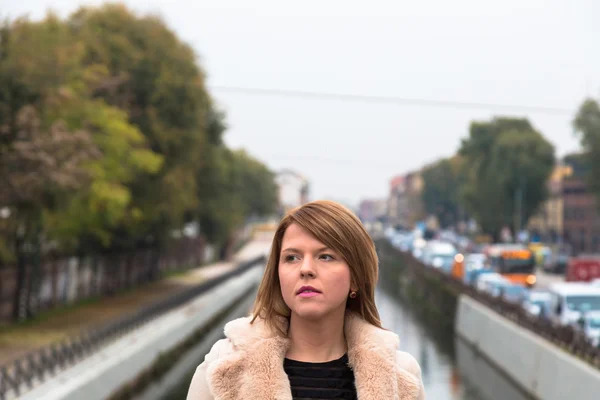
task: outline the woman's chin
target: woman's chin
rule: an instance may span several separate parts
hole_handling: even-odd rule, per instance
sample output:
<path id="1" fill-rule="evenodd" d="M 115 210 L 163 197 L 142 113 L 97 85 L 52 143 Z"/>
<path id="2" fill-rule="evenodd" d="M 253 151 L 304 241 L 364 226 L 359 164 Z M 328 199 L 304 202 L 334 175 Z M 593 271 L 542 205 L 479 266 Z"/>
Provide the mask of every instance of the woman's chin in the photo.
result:
<path id="1" fill-rule="evenodd" d="M 296 315 L 299 318 L 306 320 L 318 320 L 323 318 L 327 314 L 327 310 L 321 306 L 315 305 L 301 305 L 292 310 L 292 315 Z"/>
<path id="2" fill-rule="evenodd" d="M 326 307 L 322 304 L 300 304 L 292 309 L 292 315 L 296 315 L 298 318 L 309 321 L 314 321 L 319 320 L 336 313 L 336 309 L 334 308 Z M 345 312 L 343 308 L 340 308 L 341 312 Z"/>

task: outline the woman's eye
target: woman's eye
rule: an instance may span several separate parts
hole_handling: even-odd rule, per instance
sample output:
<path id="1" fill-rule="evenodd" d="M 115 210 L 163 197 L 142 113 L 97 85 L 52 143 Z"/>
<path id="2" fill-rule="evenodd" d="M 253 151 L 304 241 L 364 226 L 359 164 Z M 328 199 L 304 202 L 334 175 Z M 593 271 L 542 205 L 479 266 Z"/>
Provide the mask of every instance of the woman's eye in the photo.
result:
<path id="1" fill-rule="evenodd" d="M 284 259 L 286 262 L 290 262 L 295 261 L 298 257 L 294 255 L 286 255 Z"/>
<path id="2" fill-rule="evenodd" d="M 329 261 L 334 260 L 334 257 L 328 254 L 324 254 L 320 256 L 322 257 L 321 258 L 325 260 L 325 261 Z"/>

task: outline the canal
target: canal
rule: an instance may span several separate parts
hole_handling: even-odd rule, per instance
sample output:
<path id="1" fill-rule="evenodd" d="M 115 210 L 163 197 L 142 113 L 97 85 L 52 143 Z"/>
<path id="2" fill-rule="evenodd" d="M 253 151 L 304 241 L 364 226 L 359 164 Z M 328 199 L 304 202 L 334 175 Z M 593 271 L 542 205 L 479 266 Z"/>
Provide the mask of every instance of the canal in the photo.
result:
<path id="1" fill-rule="evenodd" d="M 409 352 L 417 359 L 422 369 L 422 376 L 426 391 L 427 399 L 444 400 L 527 400 L 507 379 L 488 363 L 474 352 L 460 340 L 451 338 L 444 340 L 432 334 L 399 300 L 379 288 L 375 296 L 384 327 L 393 331 L 399 335 L 401 350 Z M 166 378 L 161 391 L 154 391 L 141 396 L 138 400 L 145 399 L 180 400 L 185 398 L 196 364 L 204 358 L 203 354 L 207 351 L 207 344 L 194 350 L 196 355 L 191 355 L 192 363 L 183 369 L 179 365 L 179 370 Z M 213 342 L 222 335 L 222 325 L 209 341 Z M 248 302 L 244 307 L 250 307 Z"/>

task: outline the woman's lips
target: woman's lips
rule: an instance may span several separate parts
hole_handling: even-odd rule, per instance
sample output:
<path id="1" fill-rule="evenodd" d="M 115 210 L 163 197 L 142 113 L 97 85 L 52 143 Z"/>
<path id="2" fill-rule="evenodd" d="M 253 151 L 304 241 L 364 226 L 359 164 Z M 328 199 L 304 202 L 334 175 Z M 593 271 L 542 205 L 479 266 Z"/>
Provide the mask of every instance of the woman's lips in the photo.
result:
<path id="1" fill-rule="evenodd" d="M 321 293 L 313 291 L 303 291 L 298 294 L 299 297 L 308 298 L 316 296 L 320 294 L 322 294 Z"/>

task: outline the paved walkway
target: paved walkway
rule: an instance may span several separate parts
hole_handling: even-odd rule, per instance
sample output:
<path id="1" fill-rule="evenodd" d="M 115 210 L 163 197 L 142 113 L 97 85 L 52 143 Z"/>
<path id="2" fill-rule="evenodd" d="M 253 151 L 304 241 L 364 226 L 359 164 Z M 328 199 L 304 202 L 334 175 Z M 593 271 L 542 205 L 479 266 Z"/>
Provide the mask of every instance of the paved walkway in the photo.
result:
<path id="1" fill-rule="evenodd" d="M 198 284 L 205 280 L 214 278 L 233 269 L 237 263 L 250 259 L 262 254 L 268 255 L 272 236 L 261 233 L 257 238 L 246 245 L 234 256 L 232 262 L 222 262 L 199 267 L 180 275 L 176 275 L 112 297 L 102 299 L 86 304 L 81 304 L 58 311 L 53 311 L 39 319 L 22 325 L 13 326 L 0 330 L 0 366 L 21 357 L 34 350 L 78 333 L 85 330 L 100 326 L 114 319 L 131 313 L 143 306 L 168 297 L 190 286 Z"/>

